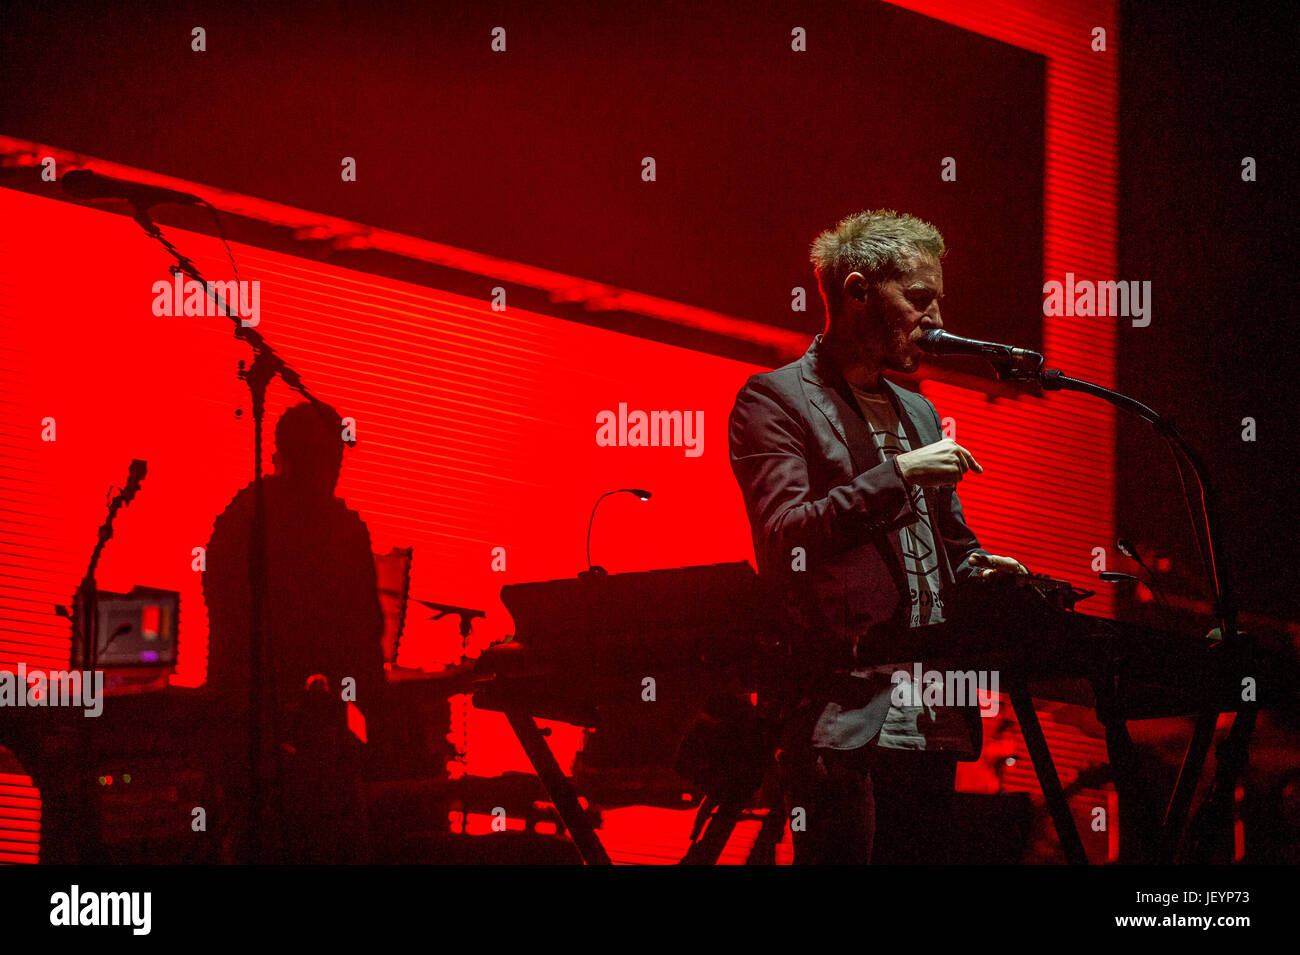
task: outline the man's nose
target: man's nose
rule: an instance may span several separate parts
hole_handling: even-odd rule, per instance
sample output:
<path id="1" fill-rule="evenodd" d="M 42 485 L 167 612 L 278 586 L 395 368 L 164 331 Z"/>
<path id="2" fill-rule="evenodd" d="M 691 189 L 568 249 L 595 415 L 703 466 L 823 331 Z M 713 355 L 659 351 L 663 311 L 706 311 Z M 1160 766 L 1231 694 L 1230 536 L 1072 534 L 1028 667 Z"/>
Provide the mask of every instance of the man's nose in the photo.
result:
<path id="1" fill-rule="evenodd" d="M 919 324 L 927 330 L 936 329 L 941 330 L 944 328 L 941 316 L 940 309 L 937 303 L 934 303 L 923 316 Z"/>

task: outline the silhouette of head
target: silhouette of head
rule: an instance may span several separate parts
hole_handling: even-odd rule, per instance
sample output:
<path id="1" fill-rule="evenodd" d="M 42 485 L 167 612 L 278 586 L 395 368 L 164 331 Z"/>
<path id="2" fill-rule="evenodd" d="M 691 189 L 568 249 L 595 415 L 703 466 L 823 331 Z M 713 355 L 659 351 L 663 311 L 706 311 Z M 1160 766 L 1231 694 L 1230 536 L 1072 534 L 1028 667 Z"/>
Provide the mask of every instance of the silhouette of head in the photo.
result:
<path id="1" fill-rule="evenodd" d="M 276 475 L 308 493 L 333 493 L 340 474 L 343 454 L 343 443 L 340 420 L 334 411 L 304 402 L 289 409 L 282 415 L 276 425 L 273 463 Z"/>

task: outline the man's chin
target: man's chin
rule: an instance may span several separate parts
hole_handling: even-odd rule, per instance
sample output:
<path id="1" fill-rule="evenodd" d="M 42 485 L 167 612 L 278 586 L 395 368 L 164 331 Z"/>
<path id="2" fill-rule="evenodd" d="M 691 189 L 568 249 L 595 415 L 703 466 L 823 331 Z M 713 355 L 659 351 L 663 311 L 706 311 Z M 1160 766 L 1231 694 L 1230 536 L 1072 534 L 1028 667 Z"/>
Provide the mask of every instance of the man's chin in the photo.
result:
<path id="1" fill-rule="evenodd" d="M 892 358 L 886 362 L 885 366 L 892 371 L 903 374 L 911 374 L 916 372 L 919 368 L 921 363 L 921 359 L 920 355 L 909 355 L 905 356 Z"/>

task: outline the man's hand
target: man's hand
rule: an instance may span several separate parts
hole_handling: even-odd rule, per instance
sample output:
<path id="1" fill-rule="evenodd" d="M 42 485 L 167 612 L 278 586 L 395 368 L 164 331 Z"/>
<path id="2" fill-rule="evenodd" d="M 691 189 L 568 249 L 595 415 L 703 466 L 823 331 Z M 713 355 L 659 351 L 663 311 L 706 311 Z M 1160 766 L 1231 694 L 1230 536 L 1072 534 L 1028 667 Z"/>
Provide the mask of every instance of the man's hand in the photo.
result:
<path id="1" fill-rule="evenodd" d="M 938 442 L 897 455 L 896 461 L 904 478 L 908 483 L 925 487 L 951 486 L 960 481 L 968 469 L 982 474 L 983 469 L 969 452 L 949 437 Z"/>
<path id="2" fill-rule="evenodd" d="M 990 577 L 996 574 L 1029 574 L 1028 570 L 1018 561 L 1010 557 L 994 555 L 988 555 L 976 553 L 969 556 L 967 563 L 979 569 L 974 572 L 972 576 L 982 578 Z"/>

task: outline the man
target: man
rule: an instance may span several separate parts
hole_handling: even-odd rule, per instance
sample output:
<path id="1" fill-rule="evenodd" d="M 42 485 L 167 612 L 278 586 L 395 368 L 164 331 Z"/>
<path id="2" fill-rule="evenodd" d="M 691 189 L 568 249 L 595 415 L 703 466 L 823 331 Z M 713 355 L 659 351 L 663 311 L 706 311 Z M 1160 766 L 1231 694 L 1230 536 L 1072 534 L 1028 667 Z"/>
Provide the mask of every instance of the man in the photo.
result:
<path id="1" fill-rule="evenodd" d="M 249 564 L 252 554 L 253 489 L 243 488 L 214 523 L 203 582 L 210 623 L 209 687 L 225 709 L 217 748 L 225 762 L 228 851 L 237 859 L 244 854 L 242 823 L 247 807 L 250 680 L 260 680 L 265 707 L 261 739 L 273 755 L 279 794 L 261 834 L 271 856 L 278 842 L 284 862 L 361 862 L 365 853 L 364 807 L 360 799 L 360 741 L 348 731 L 348 701 L 373 718 L 383 685 L 382 646 L 383 621 L 369 534 L 362 518 L 334 494 L 344 457 L 341 424 L 333 412 L 305 402 L 287 410 L 276 424 L 273 475 L 264 479 L 267 557 L 261 655 L 265 668 L 251 668 Z"/>
<path id="2" fill-rule="evenodd" d="M 966 448 L 942 436 L 938 414 L 926 398 L 888 382 L 881 371 L 914 372 L 923 354 L 916 341 L 928 330 L 941 328 L 943 239 L 931 224 L 881 209 L 850 216 L 816 238 L 811 251 L 827 313 L 825 328 L 798 362 L 751 378 L 738 394 L 729 425 L 730 458 L 746 504 L 761 576 L 774 587 L 791 622 L 791 654 L 783 680 L 781 710 L 786 732 L 778 758 L 792 822 L 796 863 L 945 861 L 948 841 L 942 830 L 958 759 L 976 759 L 982 742 L 977 711 L 919 704 L 909 693 L 896 693 L 895 673 L 912 670 L 912 662 L 890 657 L 891 634 L 943 622 L 944 601 L 954 585 L 972 577 L 1028 572 L 1016 559 L 988 554 L 965 523 L 954 485 L 982 468 Z"/>

